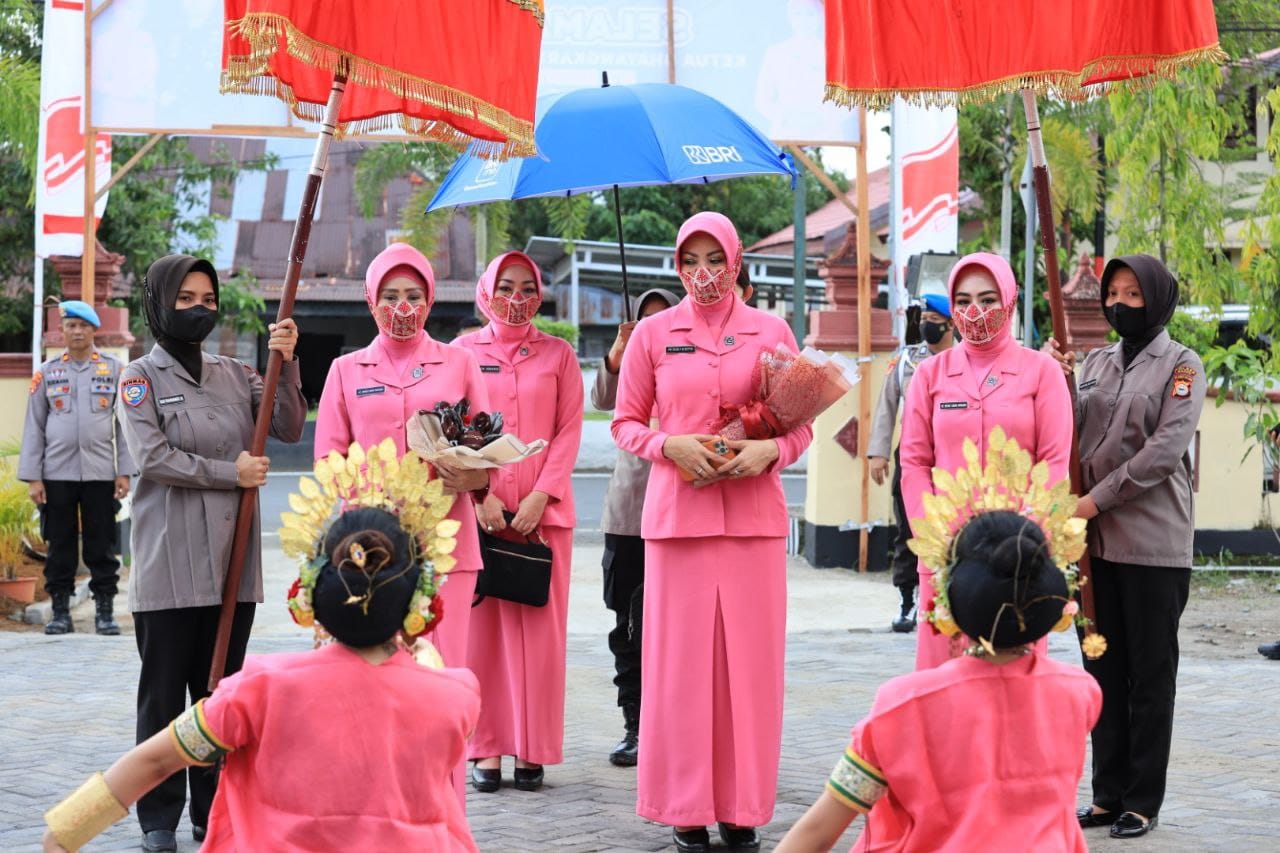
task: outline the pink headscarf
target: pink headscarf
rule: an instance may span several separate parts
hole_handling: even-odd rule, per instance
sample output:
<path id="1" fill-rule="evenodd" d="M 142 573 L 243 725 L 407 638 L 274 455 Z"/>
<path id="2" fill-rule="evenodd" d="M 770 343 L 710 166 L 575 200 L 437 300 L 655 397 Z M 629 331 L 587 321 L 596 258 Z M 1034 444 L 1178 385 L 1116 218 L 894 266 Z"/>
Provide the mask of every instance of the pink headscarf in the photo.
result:
<path id="1" fill-rule="evenodd" d="M 525 265 L 532 271 L 537 288 L 539 302 L 543 296 L 543 284 L 539 267 L 528 255 L 519 251 L 509 251 L 498 256 L 491 261 L 477 282 L 476 291 L 476 304 L 480 311 L 492 322 L 501 326 L 509 326 L 504 320 L 497 317 L 491 306 L 500 274 L 505 267 L 515 264 Z"/>
<path id="2" fill-rule="evenodd" d="M 397 242 L 390 245 L 376 256 L 366 270 L 365 289 L 367 303 L 371 310 L 376 306 L 381 285 L 389 273 L 397 266 L 409 266 L 419 274 L 426 284 L 427 310 L 432 306 L 435 296 L 435 280 L 433 270 L 427 258 L 414 247 L 404 243 Z"/>
<path id="3" fill-rule="evenodd" d="M 953 268 L 949 276 L 948 289 L 951 301 L 953 322 L 968 346 L 983 349 L 1002 344 L 1005 338 L 1012 338 L 1011 323 L 1017 296 L 1017 282 L 1008 261 L 993 253 L 979 252 L 963 256 Z M 995 279 L 1002 306 L 984 311 L 974 305 L 956 308 L 957 286 L 962 273 L 974 267 L 981 267 Z M 970 314 L 976 316 L 977 320 L 970 318 Z"/>
<path id="4" fill-rule="evenodd" d="M 676 262 L 677 272 L 682 271 L 680 248 L 688 238 L 697 233 L 705 233 L 717 241 L 727 256 L 730 279 L 735 280 L 741 267 L 743 247 L 735 226 L 729 218 L 719 212 L 705 211 L 696 214 L 685 221 L 679 230 L 676 243 Z"/>

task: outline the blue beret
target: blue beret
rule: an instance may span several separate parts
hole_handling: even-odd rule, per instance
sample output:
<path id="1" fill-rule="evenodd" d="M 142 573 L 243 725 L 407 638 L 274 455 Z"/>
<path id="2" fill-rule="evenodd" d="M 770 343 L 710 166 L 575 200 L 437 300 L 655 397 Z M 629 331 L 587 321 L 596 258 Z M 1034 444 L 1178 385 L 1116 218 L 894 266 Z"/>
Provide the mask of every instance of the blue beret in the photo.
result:
<path id="1" fill-rule="evenodd" d="M 947 296 L 939 294 L 928 294 L 923 297 L 925 309 L 941 315 L 949 319 L 951 316 L 950 302 Z"/>
<path id="2" fill-rule="evenodd" d="M 59 303 L 58 308 L 61 317 L 80 319 L 89 323 L 96 328 L 101 328 L 101 322 L 96 312 L 92 306 L 85 302 L 77 300 L 70 300 Z"/>

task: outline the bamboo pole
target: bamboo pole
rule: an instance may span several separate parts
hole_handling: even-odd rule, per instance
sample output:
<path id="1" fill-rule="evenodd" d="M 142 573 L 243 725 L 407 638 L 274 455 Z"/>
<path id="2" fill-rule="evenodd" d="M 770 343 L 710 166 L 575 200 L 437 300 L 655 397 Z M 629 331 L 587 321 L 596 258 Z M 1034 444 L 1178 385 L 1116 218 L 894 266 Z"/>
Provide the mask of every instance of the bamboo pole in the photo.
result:
<path id="1" fill-rule="evenodd" d="M 96 226 L 94 212 L 96 197 L 96 133 L 92 125 L 92 22 L 95 16 L 92 0 L 86 0 L 84 7 L 84 87 L 82 99 L 82 124 L 84 135 L 83 241 L 81 271 L 81 299 L 90 305 L 94 305 L 94 284 L 96 252 Z"/>
<path id="2" fill-rule="evenodd" d="M 667 0 L 666 4 L 667 20 L 667 52 L 668 74 L 668 82 L 672 84 L 676 83 L 676 64 L 674 36 L 674 0 Z"/>
<path id="3" fill-rule="evenodd" d="M 1057 257 L 1056 228 L 1053 216 L 1050 192 L 1050 177 L 1044 148 L 1036 97 L 1033 91 L 1023 89 L 1022 96 L 1028 132 L 1029 154 L 1033 168 L 1033 177 L 1047 280 L 1047 295 L 1051 312 L 1054 338 L 1062 352 L 1067 352 L 1066 319 Z M 1082 613 L 1088 621 L 1085 630 L 1086 635 L 1094 633 L 1096 620 L 1090 556 L 1086 548 L 1078 563 Z M 1079 495 L 1083 491 L 1077 431 L 1073 422 L 1069 472 L 1072 493 Z M 1029 281 L 1023 284 L 1029 289 L 1033 283 Z"/>
<path id="4" fill-rule="evenodd" d="M 163 138 L 163 134 L 153 134 L 143 146 L 130 157 L 121 167 L 113 169 L 112 176 L 95 194 L 95 201 L 107 193 L 115 184 L 129 173 L 141 158 Z"/>
<path id="5" fill-rule="evenodd" d="M 810 158 L 806 155 L 798 144 L 790 144 L 786 147 L 804 167 L 815 176 L 819 183 L 831 193 L 833 197 L 841 202 L 856 218 L 859 212 L 855 203 L 850 200 L 846 192 L 842 192 L 830 177 Z"/>
<path id="6" fill-rule="evenodd" d="M 302 266 L 305 257 L 321 183 L 327 164 L 329 149 L 336 131 L 341 103 L 347 79 L 345 71 L 339 71 L 334 78 L 322 127 L 318 137 L 291 243 L 288 263 L 276 319 L 277 323 L 291 316 Z M 225 670 L 231 630 L 257 503 L 257 488 L 241 490 L 233 546 L 222 589 L 222 603 L 208 684 L 210 691 L 215 689 Z M 254 456 L 263 456 L 272 417 L 283 359 L 279 352 L 272 350 L 269 355 L 249 453 Z"/>
<path id="7" fill-rule="evenodd" d="M 870 478 L 868 457 L 871 410 L 871 393 L 869 377 L 871 352 L 870 219 L 865 133 L 860 133 L 859 143 L 856 149 L 857 235 L 856 251 L 858 299 L 858 351 L 860 367 L 858 441 L 861 463 L 859 553 L 859 572 L 865 572 L 868 566 Z M 865 107 L 859 107 L 859 128 L 866 128 Z"/>

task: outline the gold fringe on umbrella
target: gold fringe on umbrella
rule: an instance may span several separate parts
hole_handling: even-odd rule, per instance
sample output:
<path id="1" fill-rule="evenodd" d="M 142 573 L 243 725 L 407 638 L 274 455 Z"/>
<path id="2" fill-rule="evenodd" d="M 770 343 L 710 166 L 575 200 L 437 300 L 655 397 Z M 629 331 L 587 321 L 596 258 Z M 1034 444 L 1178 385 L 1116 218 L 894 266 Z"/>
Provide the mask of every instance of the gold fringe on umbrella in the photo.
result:
<path id="1" fill-rule="evenodd" d="M 384 90 L 461 117 L 475 120 L 506 137 L 506 141 L 476 139 L 443 120 L 423 119 L 398 113 L 341 123 L 336 133 L 339 138 L 351 133 L 367 133 L 398 127 L 411 134 L 465 149 L 474 140 L 479 156 L 498 158 L 534 156 L 536 149 L 532 124 L 475 96 L 452 87 L 411 75 L 310 38 L 283 15 L 256 12 L 228 25 L 250 44 L 250 54 L 229 57 L 221 82 L 221 91 L 273 96 L 285 102 L 298 118 L 313 122 L 322 121 L 326 105 L 299 101 L 290 86 L 268 73 L 268 61 L 278 52 L 280 39 L 284 37 L 289 55 L 308 65 L 334 72 L 343 71 L 351 83 Z"/>
<path id="2" fill-rule="evenodd" d="M 544 4 L 543 0 L 510 0 L 510 2 L 523 9 L 533 13 L 539 26 L 544 26 L 545 14 Z"/>
<path id="3" fill-rule="evenodd" d="M 1049 70 L 1013 75 L 957 89 L 923 87 L 911 88 L 850 88 L 835 82 L 827 82 L 823 100 L 847 108 L 862 106 L 872 110 L 886 110 L 897 97 L 915 105 L 929 107 L 963 106 L 990 102 L 1004 95 L 1028 89 L 1041 96 L 1052 95 L 1068 100 L 1078 101 L 1122 87 L 1132 89 L 1146 88 L 1160 81 L 1174 79 L 1180 70 L 1205 62 L 1222 63 L 1230 58 L 1217 44 L 1170 56 L 1126 56 L 1104 57 L 1092 61 L 1079 71 Z M 1098 76 L 1128 78 L 1085 86 L 1081 81 Z"/>

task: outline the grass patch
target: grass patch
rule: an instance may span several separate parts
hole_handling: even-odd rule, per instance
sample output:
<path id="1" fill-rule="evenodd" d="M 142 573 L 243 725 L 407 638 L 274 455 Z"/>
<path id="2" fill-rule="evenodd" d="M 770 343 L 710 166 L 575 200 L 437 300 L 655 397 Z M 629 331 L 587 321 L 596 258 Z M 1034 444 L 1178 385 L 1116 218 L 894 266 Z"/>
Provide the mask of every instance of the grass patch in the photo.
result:
<path id="1" fill-rule="evenodd" d="M 1268 554 L 1234 555 L 1230 550 L 1224 549 L 1217 554 L 1196 554 L 1193 558 L 1193 567 L 1223 567 L 1274 566 L 1280 564 L 1280 555 Z"/>
<path id="2" fill-rule="evenodd" d="M 613 414 L 609 412 L 589 411 L 584 411 L 584 421 L 611 421 L 613 418 Z"/>

